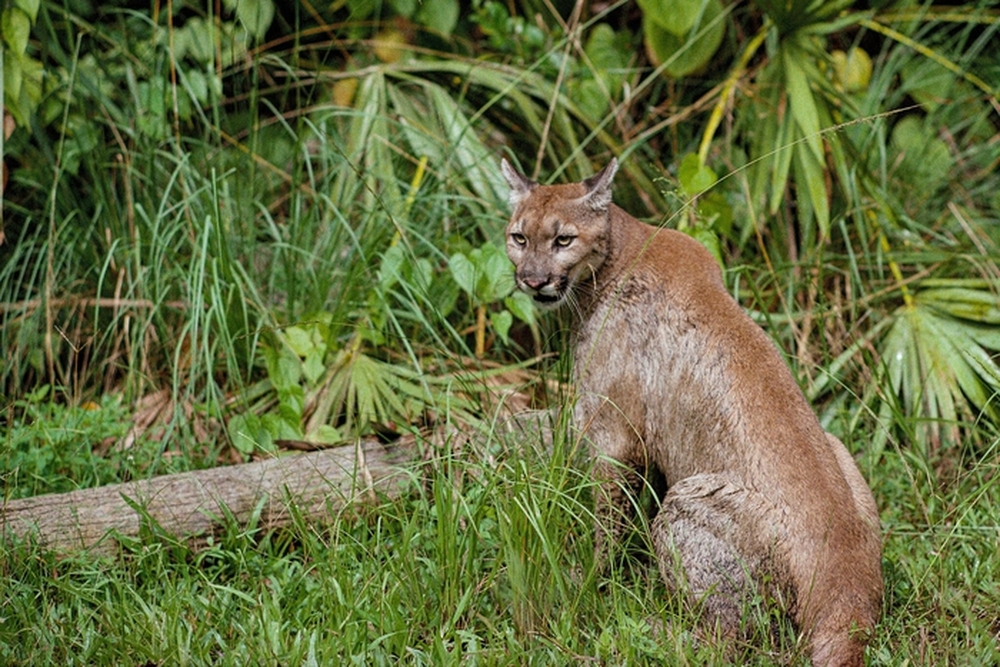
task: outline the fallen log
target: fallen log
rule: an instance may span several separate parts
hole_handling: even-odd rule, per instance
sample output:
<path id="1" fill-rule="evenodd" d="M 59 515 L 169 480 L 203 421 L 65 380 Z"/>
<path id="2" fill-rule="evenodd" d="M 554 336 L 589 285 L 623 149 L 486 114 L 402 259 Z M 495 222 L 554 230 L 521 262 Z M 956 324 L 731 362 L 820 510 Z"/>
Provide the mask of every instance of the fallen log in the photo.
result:
<path id="1" fill-rule="evenodd" d="M 266 530 L 289 523 L 293 514 L 320 521 L 353 504 L 400 496 L 415 478 L 402 465 L 413 462 L 415 451 L 412 441 L 386 446 L 372 439 L 355 445 L 286 455 L 250 463 L 161 476 L 145 480 L 0 502 L 0 545 L 12 535 L 22 539 L 31 537 L 47 548 L 64 553 L 82 549 L 101 554 L 113 554 L 118 548 L 118 539 L 138 537 L 144 523 L 183 540 L 205 538 L 231 519 L 242 525 L 256 516 L 258 526 Z"/>

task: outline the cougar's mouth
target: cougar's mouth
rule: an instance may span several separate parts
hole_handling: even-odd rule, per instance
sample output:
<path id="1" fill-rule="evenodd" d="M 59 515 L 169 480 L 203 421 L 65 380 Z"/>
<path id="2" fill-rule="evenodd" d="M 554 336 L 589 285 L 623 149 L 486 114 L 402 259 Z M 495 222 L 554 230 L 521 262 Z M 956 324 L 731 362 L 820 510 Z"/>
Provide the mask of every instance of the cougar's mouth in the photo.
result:
<path id="1" fill-rule="evenodd" d="M 541 305 L 554 305 L 562 300 L 563 296 L 560 294 L 552 294 L 552 295 L 540 293 L 537 293 L 531 296 L 535 302 Z"/>
<path id="2" fill-rule="evenodd" d="M 544 291 L 526 290 L 529 295 L 537 307 L 545 310 L 557 308 L 564 300 L 566 296 L 566 291 L 553 287 L 546 287 Z"/>
<path id="3" fill-rule="evenodd" d="M 538 287 L 534 287 L 526 281 L 518 277 L 516 281 L 518 288 L 532 299 L 536 306 L 543 309 L 550 309 L 556 307 L 566 299 L 568 283 L 564 280 L 556 280 L 550 281 Z"/>

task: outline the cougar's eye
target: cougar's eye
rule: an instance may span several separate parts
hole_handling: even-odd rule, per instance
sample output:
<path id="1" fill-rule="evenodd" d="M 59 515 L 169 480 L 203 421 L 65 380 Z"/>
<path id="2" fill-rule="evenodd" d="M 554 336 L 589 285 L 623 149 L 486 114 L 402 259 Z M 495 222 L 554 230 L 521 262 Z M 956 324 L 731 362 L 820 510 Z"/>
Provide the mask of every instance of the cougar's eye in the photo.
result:
<path id="1" fill-rule="evenodd" d="M 525 236 L 519 233 L 510 233 L 510 238 L 516 245 L 521 246 L 526 246 L 527 240 Z"/>
<path id="2" fill-rule="evenodd" d="M 561 235 L 556 237 L 554 242 L 557 247 L 565 248 L 572 244 L 575 238 L 574 236 L 565 235 Z"/>

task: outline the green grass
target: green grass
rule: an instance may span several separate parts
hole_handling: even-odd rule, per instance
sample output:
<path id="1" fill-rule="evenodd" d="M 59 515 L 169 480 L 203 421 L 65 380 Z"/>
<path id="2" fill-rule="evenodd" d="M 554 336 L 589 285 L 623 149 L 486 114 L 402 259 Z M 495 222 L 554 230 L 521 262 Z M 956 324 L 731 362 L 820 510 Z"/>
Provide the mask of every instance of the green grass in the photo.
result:
<path id="1" fill-rule="evenodd" d="M 484 448 L 468 448 L 420 467 L 418 486 L 405 498 L 343 513 L 322 526 L 296 519 L 289 527 L 268 534 L 250 526 L 228 526 L 201 551 L 151 533 L 126 545 L 118 557 L 101 559 L 80 555 L 60 558 L 28 544 L 5 544 L 0 556 L 0 660 L 5 665 L 479 664 L 484 665 L 615 664 L 723 664 L 727 656 L 719 647 L 694 640 L 692 615 L 663 589 L 640 532 L 628 557 L 608 576 L 593 572 L 590 501 L 591 482 L 576 454 L 558 441 L 551 455 L 494 434 Z M 873 485 L 885 529 L 886 611 L 869 650 L 872 665 L 984 665 L 1000 659 L 995 611 L 1000 603 L 1000 494 L 996 464 L 979 463 L 957 472 L 948 487 L 933 486 L 907 452 L 888 452 Z M 740 665 L 807 664 L 788 625 L 776 636 L 755 630 L 753 644 L 736 648 Z"/>

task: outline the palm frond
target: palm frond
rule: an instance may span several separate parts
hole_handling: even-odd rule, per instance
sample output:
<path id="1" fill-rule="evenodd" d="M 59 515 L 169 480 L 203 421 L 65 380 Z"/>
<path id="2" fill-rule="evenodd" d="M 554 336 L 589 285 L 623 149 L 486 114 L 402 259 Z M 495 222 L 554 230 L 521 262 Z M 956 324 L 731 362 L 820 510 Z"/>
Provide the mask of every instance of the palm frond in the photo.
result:
<path id="1" fill-rule="evenodd" d="M 939 287 L 915 292 L 912 302 L 899 307 L 892 316 L 892 324 L 879 346 L 881 365 L 873 386 L 882 386 L 893 391 L 893 398 L 881 397 L 883 404 L 877 411 L 884 419 L 892 414 L 888 407 L 897 400 L 906 418 L 915 420 L 917 445 L 928 454 L 943 446 L 954 446 L 962 442 L 966 428 L 986 418 L 995 423 L 1000 415 L 1000 367 L 997 362 L 1000 349 L 1000 297 L 990 291 L 956 287 Z M 883 427 L 875 435 L 875 450 L 880 452 L 890 432 Z M 868 397 L 870 402 L 874 397 L 873 390 Z"/>

